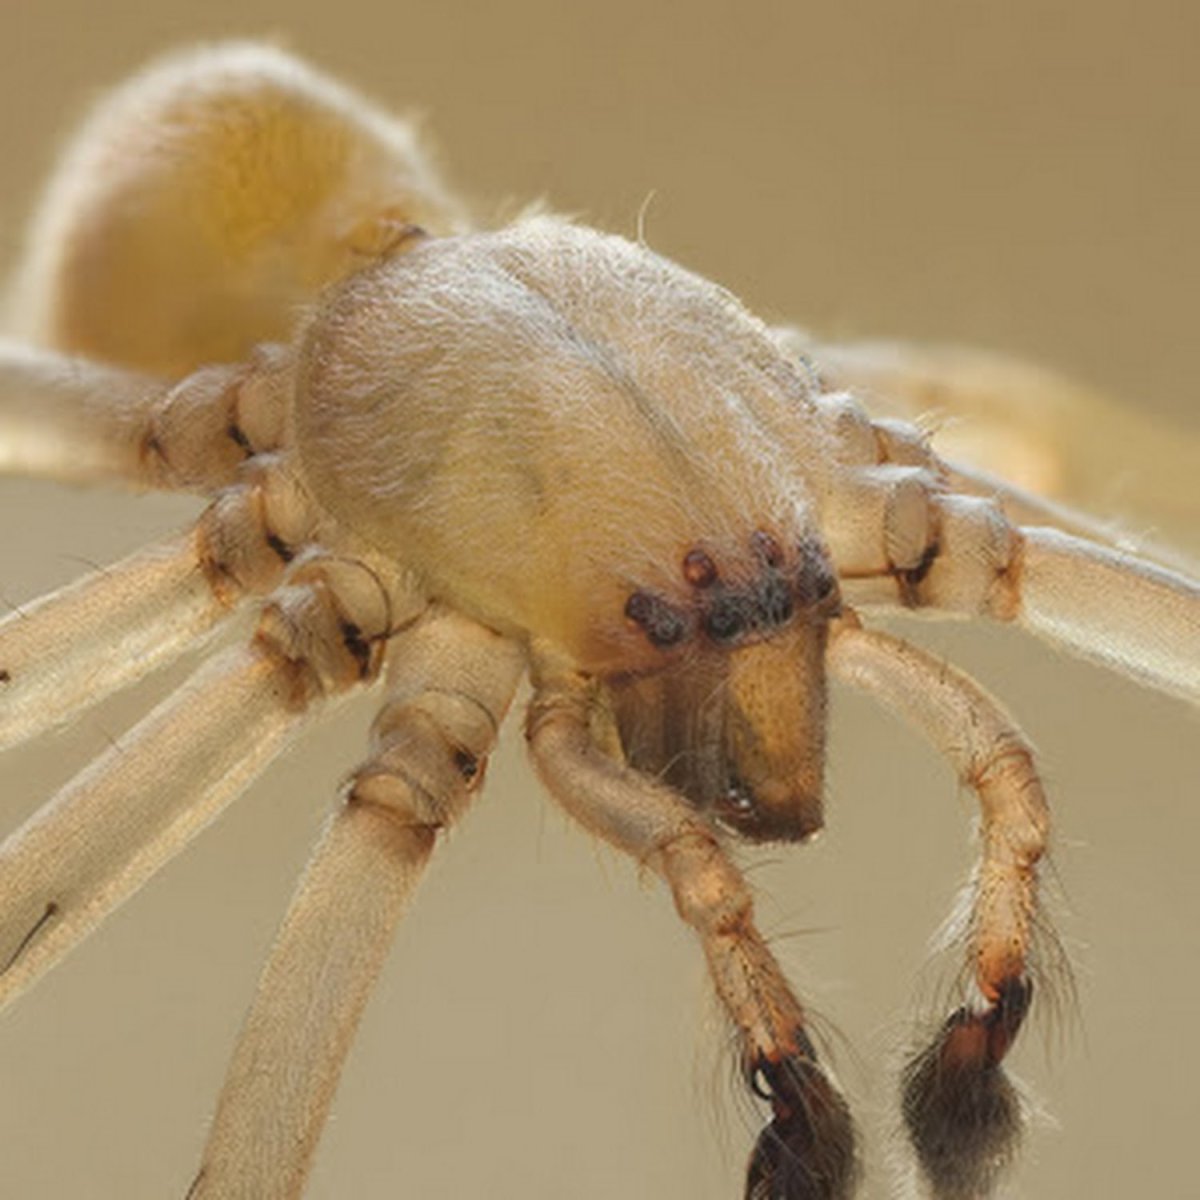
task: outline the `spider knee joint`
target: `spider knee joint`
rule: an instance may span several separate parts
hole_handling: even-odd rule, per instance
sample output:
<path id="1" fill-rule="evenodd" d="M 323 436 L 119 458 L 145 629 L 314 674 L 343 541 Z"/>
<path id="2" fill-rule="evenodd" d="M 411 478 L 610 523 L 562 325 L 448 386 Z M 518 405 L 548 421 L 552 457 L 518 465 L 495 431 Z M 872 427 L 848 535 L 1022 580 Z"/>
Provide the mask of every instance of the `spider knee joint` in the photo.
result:
<path id="1" fill-rule="evenodd" d="M 940 552 L 940 534 L 937 509 L 933 502 L 933 482 L 925 471 L 906 469 L 898 472 L 888 494 L 884 517 L 884 548 L 889 569 L 897 580 L 903 602 L 910 606 L 916 604 L 918 587 L 922 583 Z"/>
<path id="2" fill-rule="evenodd" d="M 142 440 L 142 458 L 151 480 L 164 486 L 205 490 L 230 484 L 243 463 L 257 454 L 274 451 L 282 444 L 287 397 L 291 379 L 291 354 L 284 347 L 266 346 L 256 349 L 248 363 L 205 367 L 182 379 L 153 410 Z"/>
<path id="3" fill-rule="evenodd" d="M 929 435 L 922 429 L 907 422 L 885 418 L 874 418 L 871 423 L 878 449 L 878 461 L 904 466 L 917 467 L 935 472 L 939 478 L 944 477 L 944 469 L 931 448 Z"/>
<path id="4" fill-rule="evenodd" d="M 222 491 L 201 517 L 199 524 L 200 561 L 216 594 L 231 603 L 244 594 L 264 594 L 276 585 L 302 545 L 312 536 L 315 523 L 312 507 L 288 468 L 277 456 L 256 456 L 243 466 L 238 483 Z"/>
<path id="5" fill-rule="evenodd" d="M 431 830 L 434 834 L 456 821 L 483 780 L 487 754 L 495 740 L 498 724 L 496 717 L 484 706 L 465 694 L 433 691 L 395 699 L 378 714 L 372 732 L 372 758 L 354 777 L 348 798 L 350 803 L 364 803 L 385 810 L 404 824 Z"/>
<path id="6" fill-rule="evenodd" d="M 297 559 L 289 568 L 284 584 L 277 588 L 264 608 L 255 640 L 265 651 L 296 666 L 304 701 L 314 692 L 334 694 L 377 678 L 388 639 L 416 615 L 405 611 L 403 623 L 398 620 L 397 606 L 408 596 L 400 581 L 387 578 L 384 571 L 357 558 L 342 558 L 315 552 Z"/>
<path id="7" fill-rule="evenodd" d="M 998 503 L 990 499 L 950 494 L 933 495 L 936 550 L 912 588 L 912 603 L 919 605 L 932 604 L 959 612 L 973 613 L 1001 621 L 1012 621 L 1018 614 L 1021 536 L 1018 530 L 1008 521 Z"/>
<path id="8" fill-rule="evenodd" d="M 658 851 L 662 871 L 671 886 L 677 910 L 682 920 L 703 936 L 708 937 L 739 933 L 751 925 L 753 917 L 752 899 L 743 879 L 710 835 L 699 831 L 688 831 L 662 846 Z"/>
<path id="9" fill-rule="evenodd" d="M 971 764 L 966 774 L 966 781 L 979 795 L 990 836 L 1001 838 L 1019 863 L 1031 865 L 1040 859 L 1044 852 L 1050 829 L 1049 810 L 1031 748 L 1019 737 L 1000 738 L 990 752 Z"/>

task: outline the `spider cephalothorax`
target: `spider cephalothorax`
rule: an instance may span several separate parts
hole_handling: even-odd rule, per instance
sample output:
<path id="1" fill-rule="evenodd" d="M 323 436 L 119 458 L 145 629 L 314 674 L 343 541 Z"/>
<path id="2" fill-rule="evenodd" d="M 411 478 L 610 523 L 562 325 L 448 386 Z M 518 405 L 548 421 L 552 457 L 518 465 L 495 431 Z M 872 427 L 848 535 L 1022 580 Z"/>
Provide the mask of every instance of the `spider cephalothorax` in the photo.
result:
<path id="1" fill-rule="evenodd" d="M 868 349 L 822 375 L 820 347 L 765 328 L 724 291 L 634 243 L 546 217 L 473 233 L 402 125 L 275 51 L 235 45 L 181 57 L 141 76 L 99 110 L 53 183 L 24 273 L 34 345 L 0 347 L 0 440 L 7 462 L 35 474 L 200 492 L 212 501 L 192 530 L 31 605 L 0 624 L 0 744 L 28 738 L 182 653 L 248 600 L 260 607 L 254 636 L 215 658 L 0 847 L 0 1000 L 32 983 L 215 816 L 328 700 L 386 681 L 367 759 L 354 774 L 293 902 L 243 1030 L 190 1198 L 295 1198 L 302 1190 L 345 1053 L 396 921 L 439 837 L 470 805 L 519 682 L 532 683 L 525 736 L 546 788 L 580 822 L 662 878 L 701 944 L 750 1088 L 772 1111 L 749 1161 L 750 1200 L 846 1200 L 859 1174 L 850 1112 L 813 1047 L 807 1016 L 761 934 L 725 836 L 800 841 L 821 828 L 827 674 L 869 691 L 907 719 L 945 754 L 981 802 L 981 857 L 965 921 L 969 992 L 905 1073 L 901 1105 L 918 1161 L 939 1200 L 986 1194 L 1011 1155 L 1020 1115 L 1002 1065 L 1032 1000 L 1030 957 L 1049 816 L 1030 745 L 1001 707 L 967 676 L 901 640 L 863 626 L 862 612 L 881 606 L 1013 622 L 1193 703 L 1200 697 L 1200 584 L 1120 551 L 1084 520 L 940 459 L 912 425 L 871 419 L 852 386 L 879 364 Z"/>
<path id="2" fill-rule="evenodd" d="M 819 826 L 824 730 L 824 645 L 836 584 L 832 563 L 813 526 L 812 483 L 795 469 L 797 454 L 812 450 L 817 488 L 824 489 L 825 431 L 819 426 L 808 374 L 779 360 L 765 330 L 719 289 L 639 247 L 559 221 L 540 219 L 496 233 L 429 241 L 354 278 L 321 312 L 304 344 L 294 420 L 298 454 L 309 489 L 339 521 L 419 572 L 429 589 L 497 628 L 552 642 L 601 679 L 621 680 L 622 739 L 631 763 L 666 778 L 733 828 L 755 838 L 804 837 Z M 622 478 L 619 503 L 604 500 L 618 470 Z M 679 528 L 695 531 L 690 548 L 679 551 Z M 629 679 L 646 674 L 661 678 L 638 689 Z M 655 691 L 650 713 L 633 700 Z M 661 736 L 649 735 L 661 711 Z"/>
<path id="3" fill-rule="evenodd" d="M 330 513 L 390 554 L 398 545 L 435 594 L 450 596 L 496 627 L 547 637 L 588 670 L 607 674 L 657 666 L 663 650 L 681 649 L 698 634 L 724 644 L 783 620 L 784 612 L 829 565 L 812 530 L 811 485 L 789 465 L 806 433 L 821 450 L 828 435 L 816 423 L 808 375 L 780 358 L 764 328 L 722 291 L 640 246 L 544 217 L 493 233 L 429 240 L 354 277 L 321 308 L 302 344 L 294 420 L 297 453 L 308 488 Z M 764 547 L 791 547 L 774 567 L 764 557 Z M 681 545 L 680 530 L 690 530 L 694 545 Z"/>

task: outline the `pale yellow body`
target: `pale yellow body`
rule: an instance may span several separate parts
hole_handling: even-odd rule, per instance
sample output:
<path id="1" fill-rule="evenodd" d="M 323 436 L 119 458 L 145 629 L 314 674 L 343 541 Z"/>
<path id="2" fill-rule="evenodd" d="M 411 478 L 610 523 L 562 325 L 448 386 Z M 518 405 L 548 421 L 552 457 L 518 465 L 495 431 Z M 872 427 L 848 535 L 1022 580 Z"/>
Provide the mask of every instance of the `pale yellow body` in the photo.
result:
<path id="1" fill-rule="evenodd" d="M 192 530 L 0 621 L 0 745 L 26 739 L 180 654 L 240 604 L 257 597 L 261 613 L 252 641 L 215 659 L 0 847 L 0 1001 L 33 982 L 213 818 L 326 702 L 386 677 L 389 691 L 371 743 L 297 893 L 244 1028 L 190 1198 L 299 1196 L 343 1060 L 389 936 L 439 835 L 466 810 L 521 677 L 534 686 L 525 732 L 540 776 L 569 813 L 662 877 L 702 947 L 748 1080 L 773 1113 L 751 1156 L 747 1195 L 785 1200 L 847 1200 L 858 1179 L 852 1119 L 806 1034 L 806 1015 L 755 924 L 751 894 L 725 849 L 728 838 L 802 841 L 821 827 L 827 671 L 881 698 L 940 749 L 981 802 L 981 862 L 964 930 L 971 979 L 961 1006 L 906 1071 L 902 1107 L 920 1166 L 939 1199 L 988 1194 L 1012 1152 L 1020 1111 L 999 1067 L 1024 1018 L 1036 972 L 1037 874 L 1049 829 L 1031 745 L 1002 708 L 967 677 L 908 644 L 864 627 L 862 615 L 879 606 L 1012 622 L 1194 704 L 1200 700 L 1200 583 L 1119 550 L 1119 534 L 939 456 L 914 425 L 873 417 L 858 392 L 875 390 L 909 413 L 940 383 L 942 408 L 971 412 L 1013 375 L 984 358 L 867 347 L 829 348 L 762 326 L 729 294 L 638 245 L 546 216 L 473 232 L 403 125 L 283 54 L 254 45 L 186 54 L 139 76 L 98 110 L 52 181 L 20 279 L 27 345 L 0 344 L 0 464 L 30 473 L 201 492 L 213 501 Z M 1052 443 L 1025 482 L 1050 491 L 1068 473 Z M 1078 401 L 1047 383 L 1044 404 Z"/>
<path id="2" fill-rule="evenodd" d="M 301 469 L 316 499 L 375 545 L 418 567 L 438 596 L 517 636 L 529 631 L 553 641 L 587 669 L 605 673 L 655 665 L 655 652 L 624 618 L 621 608 L 632 589 L 649 588 L 684 606 L 689 590 L 676 565 L 692 545 L 703 545 L 730 582 L 749 582 L 759 568 L 748 534 L 762 529 L 786 545 L 818 532 L 815 498 L 826 493 L 831 440 L 818 421 L 805 372 L 775 358 L 765 329 L 720 289 L 622 240 L 544 217 L 497 232 L 429 242 L 357 276 L 323 304 L 302 343 L 293 427 Z M 812 470 L 801 473 L 789 466 L 802 455 Z"/>
<path id="3" fill-rule="evenodd" d="M 109 96 L 67 150 L 31 230 L 28 259 L 18 286 L 17 321 L 39 341 L 122 365 L 178 376 L 207 363 L 237 361 L 260 342 L 287 340 L 303 310 L 323 285 L 357 270 L 402 242 L 409 225 L 442 235 L 465 227 L 465 214 L 421 155 L 413 129 L 290 56 L 258 44 L 186 53 L 150 67 Z"/>

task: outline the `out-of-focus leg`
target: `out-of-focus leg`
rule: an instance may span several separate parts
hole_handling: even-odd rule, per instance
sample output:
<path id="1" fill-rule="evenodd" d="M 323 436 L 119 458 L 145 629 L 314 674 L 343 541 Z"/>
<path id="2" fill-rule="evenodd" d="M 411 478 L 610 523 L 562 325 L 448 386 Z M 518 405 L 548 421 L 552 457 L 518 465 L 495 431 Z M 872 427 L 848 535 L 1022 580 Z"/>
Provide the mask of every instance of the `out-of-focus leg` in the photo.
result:
<path id="1" fill-rule="evenodd" d="M 0 472 L 44 477 L 64 482 L 211 493 L 234 482 L 243 463 L 256 453 L 277 451 L 282 443 L 293 366 L 289 349 L 266 344 L 253 349 L 245 362 L 204 367 L 174 383 L 98 362 L 0 339 Z"/>
<path id="2" fill-rule="evenodd" d="M 922 423 L 932 431 L 932 444 L 938 455 L 1007 482 L 1020 492 L 1134 524 L 1132 533 L 1148 530 L 1152 540 L 1176 541 L 1193 553 L 1200 550 L 1196 525 L 1200 509 L 1200 490 L 1194 486 L 1195 465 L 1200 459 L 1200 430 L 1171 426 L 1146 412 L 1120 403 L 1044 367 L 978 348 L 879 341 L 825 344 L 795 330 L 778 330 L 783 347 L 812 359 L 828 386 L 856 391 L 875 415 Z M 1043 517 L 1032 521 L 1013 513 L 1019 523 L 1048 524 Z"/>

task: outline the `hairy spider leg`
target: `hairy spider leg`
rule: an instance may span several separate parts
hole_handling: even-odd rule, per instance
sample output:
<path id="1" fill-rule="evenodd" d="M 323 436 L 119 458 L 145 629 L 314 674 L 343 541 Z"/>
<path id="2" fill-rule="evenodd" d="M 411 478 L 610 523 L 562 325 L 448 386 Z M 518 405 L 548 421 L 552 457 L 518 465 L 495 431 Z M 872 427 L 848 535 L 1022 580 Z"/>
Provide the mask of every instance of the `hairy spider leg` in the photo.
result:
<path id="1" fill-rule="evenodd" d="M 486 762 L 526 662 L 520 647 L 469 621 L 449 613 L 433 613 L 392 642 L 389 697 L 374 724 L 370 757 L 353 775 L 344 799 L 330 819 L 289 908 L 242 1029 L 221 1094 L 200 1169 L 188 1194 L 190 1200 L 252 1195 L 257 1200 L 293 1200 L 301 1194 L 349 1045 L 397 924 L 439 838 L 461 818 L 482 783 Z"/>

